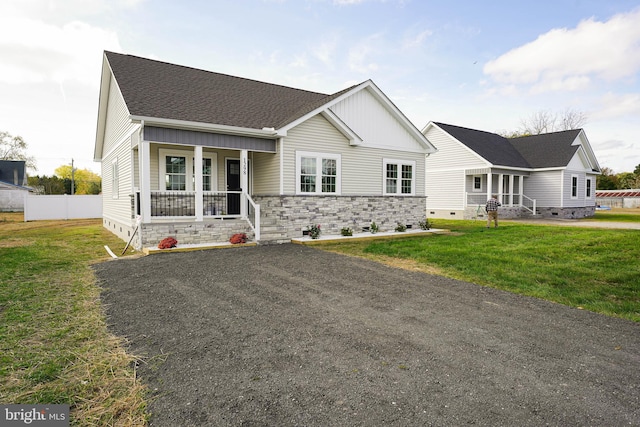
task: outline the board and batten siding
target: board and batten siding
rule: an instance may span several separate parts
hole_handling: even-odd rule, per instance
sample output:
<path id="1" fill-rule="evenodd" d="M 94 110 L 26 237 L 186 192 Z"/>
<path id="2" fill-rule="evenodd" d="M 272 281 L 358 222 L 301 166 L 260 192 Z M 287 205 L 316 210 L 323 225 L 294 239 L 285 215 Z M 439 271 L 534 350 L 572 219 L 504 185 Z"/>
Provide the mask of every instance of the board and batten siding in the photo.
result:
<path id="1" fill-rule="evenodd" d="M 290 130 L 284 142 L 284 192 L 287 196 L 296 194 L 296 152 L 300 151 L 337 154 L 341 154 L 341 195 L 383 195 L 383 159 L 416 161 L 415 180 L 415 196 L 424 196 L 424 153 L 407 152 L 400 150 L 382 149 L 363 146 L 351 146 L 345 136 L 319 114 Z"/>
<path id="2" fill-rule="evenodd" d="M 363 145 L 369 147 L 396 149 L 403 151 L 424 152 L 424 147 L 411 134 L 383 105 L 367 88 L 357 92 L 346 98 L 330 108 L 340 118 L 363 140 Z"/>

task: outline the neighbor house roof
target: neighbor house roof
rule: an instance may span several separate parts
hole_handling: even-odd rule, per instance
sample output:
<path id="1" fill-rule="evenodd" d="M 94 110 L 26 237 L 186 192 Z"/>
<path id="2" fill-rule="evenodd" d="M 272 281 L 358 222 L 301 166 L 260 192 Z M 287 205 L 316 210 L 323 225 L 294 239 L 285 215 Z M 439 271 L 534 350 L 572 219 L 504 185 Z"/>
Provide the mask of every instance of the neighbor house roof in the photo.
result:
<path id="1" fill-rule="evenodd" d="M 511 143 L 529 163 L 533 168 L 560 167 L 566 166 L 571 160 L 579 148 L 574 142 L 580 133 L 581 129 L 570 130 L 508 139 Z"/>
<path id="2" fill-rule="evenodd" d="M 535 135 L 513 138 L 507 138 L 494 133 L 435 122 L 435 124 L 489 162 L 496 166 L 532 168 L 545 168 L 566 167 L 580 147 L 575 142 L 582 130 L 578 129 Z"/>
<path id="3" fill-rule="evenodd" d="M 279 128 L 349 91 L 352 87 L 330 95 L 247 79 L 138 57 L 110 52 L 104 53 L 117 82 L 130 114 L 134 116 L 207 123 L 252 129 Z"/>
<path id="4" fill-rule="evenodd" d="M 26 162 L 23 160 L 0 160 L 0 181 L 17 186 L 27 186 Z"/>

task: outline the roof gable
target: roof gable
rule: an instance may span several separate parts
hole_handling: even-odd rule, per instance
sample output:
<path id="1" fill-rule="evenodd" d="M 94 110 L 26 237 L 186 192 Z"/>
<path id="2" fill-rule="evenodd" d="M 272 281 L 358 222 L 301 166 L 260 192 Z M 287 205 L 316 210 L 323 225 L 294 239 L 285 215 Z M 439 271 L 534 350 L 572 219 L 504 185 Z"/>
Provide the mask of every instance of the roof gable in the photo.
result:
<path id="1" fill-rule="evenodd" d="M 582 129 L 578 129 L 528 136 L 508 139 L 511 143 L 530 164 L 534 168 L 566 167 L 572 159 L 579 148 L 579 144 L 574 143 Z"/>
<path id="2" fill-rule="evenodd" d="M 167 63 L 129 55 L 105 52 L 105 57 L 119 87 L 131 115 L 143 118 L 148 117 L 172 120 L 207 123 L 251 129 L 277 128 L 325 103 L 342 92 L 332 95 L 313 92 Z"/>
<path id="3" fill-rule="evenodd" d="M 513 147 L 508 139 L 493 133 L 440 123 L 435 122 L 436 125 L 448 133 L 461 143 L 495 166 L 503 166 L 525 168 L 531 167 L 525 158 Z"/>

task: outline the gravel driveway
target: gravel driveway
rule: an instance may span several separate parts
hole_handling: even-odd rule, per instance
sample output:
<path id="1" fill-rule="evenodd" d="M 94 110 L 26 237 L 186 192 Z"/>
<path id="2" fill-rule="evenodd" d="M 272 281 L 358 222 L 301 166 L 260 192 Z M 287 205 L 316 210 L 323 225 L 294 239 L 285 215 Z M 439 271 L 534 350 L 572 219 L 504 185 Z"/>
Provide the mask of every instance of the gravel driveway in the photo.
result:
<path id="1" fill-rule="evenodd" d="M 395 269 L 368 261 L 297 245 L 287 244 L 159 255 L 106 262 L 95 266 L 113 333 L 128 338 L 132 352 L 143 357 L 138 374 L 153 392 L 151 426 L 411 426 L 415 425 L 596 426 L 640 425 L 640 325 L 635 323 L 423 273 Z"/>

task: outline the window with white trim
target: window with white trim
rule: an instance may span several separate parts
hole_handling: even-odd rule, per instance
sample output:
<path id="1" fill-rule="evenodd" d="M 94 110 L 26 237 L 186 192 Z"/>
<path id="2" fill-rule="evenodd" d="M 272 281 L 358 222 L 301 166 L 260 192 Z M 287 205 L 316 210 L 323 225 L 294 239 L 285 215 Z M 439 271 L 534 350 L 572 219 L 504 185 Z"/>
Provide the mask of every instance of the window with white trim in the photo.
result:
<path id="1" fill-rule="evenodd" d="M 571 197 L 572 199 L 576 199 L 578 196 L 578 176 L 576 175 L 572 175 L 571 178 Z"/>
<path id="2" fill-rule="evenodd" d="M 115 199 L 119 198 L 119 176 L 118 163 L 118 159 L 117 157 L 113 160 L 112 165 L 111 172 L 112 194 L 112 198 Z"/>
<path id="3" fill-rule="evenodd" d="M 591 199 L 592 197 L 592 178 L 587 178 L 586 181 L 586 197 L 587 199 Z"/>
<path id="4" fill-rule="evenodd" d="M 383 175 L 384 179 L 383 186 L 383 195 L 415 195 L 415 161 L 404 161 L 400 160 L 384 159 L 383 162 Z"/>
<path id="5" fill-rule="evenodd" d="M 340 194 L 341 190 L 341 155 L 330 153 L 296 152 L 296 194 Z"/>
<path id="6" fill-rule="evenodd" d="M 159 177 L 161 190 L 174 191 L 195 191 L 195 160 L 192 152 L 176 150 L 159 149 Z M 217 188 L 216 175 L 215 171 L 217 158 L 216 153 L 203 153 L 202 165 L 203 191 L 215 191 Z"/>
<path id="7" fill-rule="evenodd" d="M 474 175 L 473 178 L 473 186 L 472 190 L 475 192 L 479 192 L 482 191 L 482 176 L 480 175 Z"/>

